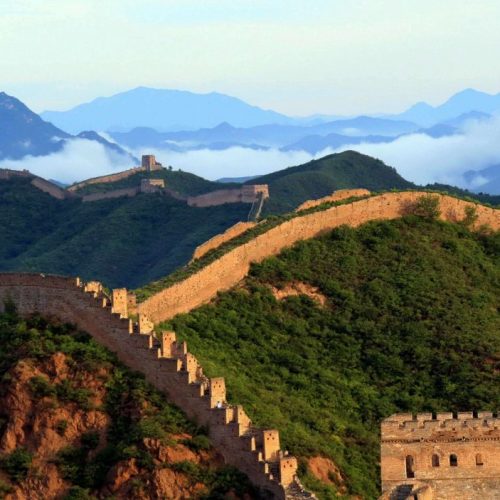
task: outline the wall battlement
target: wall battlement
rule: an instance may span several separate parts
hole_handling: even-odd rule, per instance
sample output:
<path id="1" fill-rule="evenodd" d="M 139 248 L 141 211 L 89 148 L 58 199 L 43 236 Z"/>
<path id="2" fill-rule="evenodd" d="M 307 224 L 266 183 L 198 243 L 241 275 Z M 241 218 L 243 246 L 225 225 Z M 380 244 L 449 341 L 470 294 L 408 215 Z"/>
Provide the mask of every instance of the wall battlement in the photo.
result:
<path id="1" fill-rule="evenodd" d="M 425 492 L 425 499 L 481 500 L 487 498 L 495 498 L 500 489 L 500 420 L 497 413 L 485 411 L 479 412 L 439 413 L 433 417 L 432 413 L 412 414 L 396 414 L 384 420 L 381 425 L 381 471 L 383 498 L 413 498 L 418 488 Z M 407 492 L 407 496 L 396 496 L 402 492 Z"/>
<path id="2" fill-rule="evenodd" d="M 90 334 L 98 341 L 116 353 L 121 360 L 131 368 L 143 372 L 147 380 L 163 392 L 191 418 L 209 429 L 209 434 L 214 445 L 224 457 L 226 462 L 237 467 L 249 476 L 250 480 L 267 494 L 279 499 L 288 498 L 287 492 L 290 487 L 296 488 L 299 483 L 295 483 L 297 459 L 280 450 L 278 430 L 256 429 L 242 407 L 227 403 L 225 382 L 223 378 L 208 378 L 194 355 L 188 351 L 187 343 L 177 340 L 175 332 L 163 331 L 158 336 L 151 332 L 151 323 L 145 316 L 136 323 L 125 317 L 128 312 L 129 298 L 126 289 L 113 290 L 112 299 L 104 294 L 102 285 L 98 282 L 82 283 L 79 279 L 39 274 L 11 273 L 0 273 L 0 310 L 3 310 L 6 301 L 13 301 L 21 315 L 29 315 L 37 312 L 67 322 L 73 323 Z"/>
<path id="3" fill-rule="evenodd" d="M 252 262 L 260 262 L 266 258 L 278 254 L 284 249 L 299 241 L 311 238 L 345 224 L 355 227 L 372 220 L 386 220 L 398 218 L 408 212 L 410 207 L 428 192 L 391 192 L 304 215 L 288 220 L 264 233 L 257 236 L 252 240 L 233 249 L 187 278 L 157 293 L 138 305 L 138 311 L 147 315 L 155 323 L 169 319 L 180 313 L 185 313 L 208 302 L 220 292 L 232 288 L 247 275 Z M 435 194 L 440 200 L 441 219 L 449 221 L 458 221 L 464 219 L 466 207 L 475 207 L 478 217 L 475 227 L 488 224 L 493 230 L 500 230 L 500 210 L 469 202 L 445 195 Z"/>

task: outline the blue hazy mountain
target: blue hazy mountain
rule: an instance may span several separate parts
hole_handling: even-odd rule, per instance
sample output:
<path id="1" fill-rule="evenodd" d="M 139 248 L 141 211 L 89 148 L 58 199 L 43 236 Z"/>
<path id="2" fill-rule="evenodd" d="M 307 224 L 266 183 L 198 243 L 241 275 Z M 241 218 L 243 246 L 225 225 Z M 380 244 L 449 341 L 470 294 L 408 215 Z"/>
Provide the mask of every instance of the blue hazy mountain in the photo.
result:
<path id="1" fill-rule="evenodd" d="M 410 122 L 368 117 L 363 116 L 358 118 L 332 121 L 311 126 L 275 125 L 265 125 L 247 128 L 235 127 L 226 122 L 220 124 L 212 128 L 203 128 L 193 131 L 189 130 L 172 132 L 159 132 L 155 129 L 143 127 L 136 128 L 128 132 L 110 132 L 114 140 L 131 148 L 148 147 L 160 148 L 178 151 L 204 148 L 211 149 L 223 149 L 239 146 L 255 149 L 272 148 L 280 148 L 300 141 L 306 137 L 334 134 L 345 137 L 341 144 L 360 143 L 354 138 L 370 136 L 376 134 L 381 137 L 380 141 L 385 142 L 387 138 L 394 137 L 418 130 L 418 126 Z"/>
<path id="2" fill-rule="evenodd" d="M 464 173 L 464 178 L 467 183 L 473 186 L 471 190 L 478 193 L 487 193 L 493 195 L 500 195 L 500 164 L 496 164 L 478 171 L 468 171 Z"/>
<path id="3" fill-rule="evenodd" d="M 138 127 L 150 127 L 160 131 L 173 130 L 190 130 L 206 127 L 211 128 L 223 122 L 228 122 L 237 127 L 250 127 L 263 124 L 276 123 L 290 123 L 294 120 L 279 113 L 250 105 L 237 98 L 214 92 L 206 94 L 201 94 L 178 90 L 140 87 L 108 97 L 100 97 L 88 103 L 82 104 L 66 111 L 45 111 L 41 116 L 68 132 L 76 133 L 82 130 L 125 131 Z"/>
<path id="4" fill-rule="evenodd" d="M 0 91 L 0 159 L 8 158 L 18 159 L 28 155 L 38 156 L 52 153 L 61 149 L 65 139 L 71 138 L 69 134 L 44 121 L 20 101 L 14 97 Z"/>
<path id="5" fill-rule="evenodd" d="M 406 111 L 400 114 L 390 115 L 390 118 L 410 121 L 424 126 L 428 126 L 447 121 L 471 112 L 476 112 L 482 114 L 491 114 L 500 111 L 500 93 L 494 95 L 482 92 L 472 89 L 467 89 L 454 95 L 444 103 L 435 107 L 423 102 L 417 103 Z"/>
<path id="6" fill-rule="evenodd" d="M 43 156 L 60 151 L 69 140 L 78 139 L 84 139 L 98 142 L 106 148 L 106 152 L 110 155 L 124 156 L 132 163 L 138 161 L 118 145 L 110 143 L 96 133 L 91 131 L 82 133 L 77 136 L 73 136 L 49 123 L 43 120 L 18 99 L 0 91 L 0 159 L 10 159 L 17 160 L 29 155 L 34 156 Z"/>

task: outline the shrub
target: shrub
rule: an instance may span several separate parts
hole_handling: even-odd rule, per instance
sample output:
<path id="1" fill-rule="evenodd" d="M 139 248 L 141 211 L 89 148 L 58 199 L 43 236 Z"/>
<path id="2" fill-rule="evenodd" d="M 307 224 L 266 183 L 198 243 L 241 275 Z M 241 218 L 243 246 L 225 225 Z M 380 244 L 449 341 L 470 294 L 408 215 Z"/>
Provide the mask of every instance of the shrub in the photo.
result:
<path id="1" fill-rule="evenodd" d="M 31 467 L 32 459 L 32 454 L 24 448 L 21 447 L 16 449 L 0 461 L 0 466 L 10 477 L 14 481 L 18 482 L 26 477 Z"/>
<path id="2" fill-rule="evenodd" d="M 476 207 L 472 206 L 467 206 L 464 211 L 464 217 L 461 222 L 465 227 L 469 228 L 473 226 L 477 220 L 478 218 L 477 211 Z"/>
<path id="3" fill-rule="evenodd" d="M 413 205 L 410 209 L 410 213 L 417 216 L 429 219 L 437 219 L 440 215 L 440 208 L 439 210 L 440 201 L 438 196 L 428 194 L 420 197 Z"/>
<path id="4" fill-rule="evenodd" d="M 35 376 L 30 379 L 29 384 L 30 389 L 34 396 L 41 398 L 46 397 L 51 397 L 55 396 L 56 392 L 55 387 L 44 377 L 40 376 Z"/>

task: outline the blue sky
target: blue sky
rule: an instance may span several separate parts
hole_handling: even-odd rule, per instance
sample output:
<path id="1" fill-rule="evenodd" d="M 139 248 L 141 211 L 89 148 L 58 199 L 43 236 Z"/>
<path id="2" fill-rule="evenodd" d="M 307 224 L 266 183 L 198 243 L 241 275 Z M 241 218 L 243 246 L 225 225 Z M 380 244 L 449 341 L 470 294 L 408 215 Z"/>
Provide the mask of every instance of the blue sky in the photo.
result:
<path id="1" fill-rule="evenodd" d="M 19 97 L 35 110 L 64 109 L 100 95 L 108 95 L 140 85 L 205 92 L 218 91 L 234 95 L 254 104 L 293 115 L 320 113 L 348 114 L 400 111 L 419 100 L 437 104 L 456 91 L 469 87 L 493 93 L 500 91 L 500 67 L 497 56 L 500 45 L 500 31 L 496 28 L 500 13 L 500 0 L 207 0 L 0 0 L 0 61 L 1 89 Z"/>

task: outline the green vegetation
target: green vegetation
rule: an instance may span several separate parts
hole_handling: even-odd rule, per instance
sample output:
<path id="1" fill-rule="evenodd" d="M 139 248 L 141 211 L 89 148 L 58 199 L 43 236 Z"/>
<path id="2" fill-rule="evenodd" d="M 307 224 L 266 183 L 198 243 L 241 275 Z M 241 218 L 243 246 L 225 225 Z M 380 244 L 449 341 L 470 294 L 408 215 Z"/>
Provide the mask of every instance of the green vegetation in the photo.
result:
<path id="1" fill-rule="evenodd" d="M 99 371 L 99 377 L 106 389 L 103 405 L 99 409 L 108 415 L 111 423 L 105 431 L 89 430 L 81 435 L 78 444 L 62 448 L 54 460 L 62 474 L 73 486 L 67 498 L 96 498 L 88 492 L 94 492 L 104 485 L 110 467 L 122 460 L 136 457 L 138 465 L 148 472 L 158 466 L 142 441 L 146 438 L 160 439 L 166 445 L 176 444 L 171 435 L 190 434 L 192 439 L 185 439 L 181 442 L 194 450 L 209 450 L 211 446 L 208 437 L 182 414 L 180 410 L 169 404 L 164 396 L 147 383 L 140 374 L 132 372 L 119 363 L 115 356 L 84 333 L 77 331 L 70 325 L 55 325 L 35 316 L 27 320 L 18 317 L 11 306 L 8 313 L 0 314 L 0 397 L 4 394 L 9 382 L 9 371 L 21 360 L 25 363 L 40 367 L 57 351 L 66 354 L 68 366 L 73 375 L 57 384 L 52 383 L 44 376 L 34 376 L 29 381 L 29 388 L 35 400 L 48 397 L 55 399 L 59 404 L 75 403 L 84 410 L 88 408 L 89 394 L 79 383 Z M 249 491 L 248 479 L 231 468 L 208 468 L 204 466 L 196 466 L 200 478 L 206 481 L 207 498 L 221 498 L 228 490 Z M 33 456 L 26 449 L 19 447 L 11 453 L 0 457 L 0 468 L 15 482 L 22 481 L 29 472 Z M 59 435 L 64 435 L 69 422 L 65 420 L 58 420 L 54 426 Z M 3 407 L 0 424 L 0 437 L 9 418 Z M 0 492 L 10 490 L 10 485 L 0 483 Z"/>
<path id="2" fill-rule="evenodd" d="M 238 186 L 237 184 L 212 182 L 188 172 L 184 172 L 180 170 L 173 170 L 166 168 L 161 170 L 150 172 L 139 172 L 127 178 L 111 183 L 101 183 L 88 185 L 78 190 L 78 194 L 87 194 L 140 186 L 142 179 L 152 178 L 165 180 L 165 187 L 173 190 L 184 196 L 193 196 L 210 192 L 215 190 Z"/>
<path id="3" fill-rule="evenodd" d="M 378 477 L 379 425 L 381 420 L 395 412 L 420 411 L 497 410 L 500 405 L 500 315 L 500 233 L 491 235 L 471 233 L 464 224 L 448 224 L 425 217 L 408 216 L 398 220 L 368 223 L 357 229 L 341 227 L 322 237 L 302 242 L 278 256 L 254 266 L 243 287 L 219 295 L 215 303 L 178 317 L 162 327 L 172 327 L 199 359 L 208 375 L 225 376 L 230 401 L 242 403 L 256 425 L 280 429 L 283 445 L 299 457 L 324 455 L 332 458 L 346 475 L 349 491 L 365 498 L 376 498 L 379 493 Z M 328 301 L 324 308 L 307 296 L 293 296 L 280 301 L 274 298 L 269 285 L 280 288 L 294 282 L 302 282 L 318 288 Z M 323 486 L 320 493 L 323 498 L 335 498 L 332 487 Z M 302 471 L 308 485 L 315 486 L 303 463 Z"/>
<path id="4" fill-rule="evenodd" d="M 31 468 L 32 458 L 32 454 L 24 448 L 20 447 L 11 452 L 11 453 L 0 459 L 0 468 L 6 472 L 13 481 L 18 482 L 25 478 Z"/>
<path id="5" fill-rule="evenodd" d="M 134 198 L 122 198 L 82 204 L 79 200 L 60 201 L 53 198 L 30 185 L 26 179 L 15 179 L 10 181 L 0 181 L 0 271 L 30 271 L 80 276 L 84 279 L 100 280 L 110 287 L 136 287 L 167 274 L 190 259 L 195 247 L 241 220 L 246 220 L 250 205 L 238 204 L 204 208 L 193 208 L 168 196 L 154 195 L 140 195 Z"/>
<path id="6" fill-rule="evenodd" d="M 133 198 L 119 198 L 84 204 L 79 200 L 57 200 L 31 186 L 29 179 L 15 178 L 8 181 L 0 180 L 0 271 L 27 271 L 79 276 L 86 280 L 98 280 L 113 288 L 119 287 L 136 288 L 166 276 L 189 262 L 196 247 L 239 221 L 247 220 L 250 204 L 228 204 L 216 207 L 200 208 L 189 207 L 183 202 L 163 195 L 139 195 Z M 337 189 L 365 187 L 373 191 L 416 188 L 413 184 L 402 179 L 393 169 L 374 159 L 354 152 L 346 152 L 268 175 L 250 182 L 266 182 L 270 184 L 271 198 L 264 206 L 264 216 L 275 215 L 266 221 L 263 230 L 280 222 L 273 217 L 294 209 L 305 200 L 322 197 Z M 165 169 L 158 172 L 137 174 L 117 183 L 93 185 L 83 190 L 96 191 L 137 186 L 143 177 L 163 177 L 167 186 L 184 195 L 194 195 L 234 185 L 211 182 L 189 173 Z M 436 189 L 447 190 L 459 196 L 474 196 L 484 203 L 499 204 L 500 198 L 477 195 L 445 186 L 436 186 Z M 196 267 L 189 267 L 165 282 L 170 282 L 193 271 Z"/>
<path id="7" fill-rule="evenodd" d="M 149 297 L 170 286 L 189 277 L 216 260 L 233 249 L 250 241 L 256 237 L 285 222 L 297 217 L 328 209 L 332 207 L 350 203 L 357 200 L 361 199 L 361 197 L 352 197 L 340 201 L 332 202 L 327 202 L 317 206 L 298 212 L 291 212 L 287 214 L 276 216 L 270 216 L 251 229 L 211 250 L 201 257 L 191 262 L 187 265 L 160 279 L 152 282 L 134 291 L 136 295 L 138 302 L 142 302 Z"/>
<path id="8" fill-rule="evenodd" d="M 398 174 L 395 169 L 378 160 L 354 151 L 347 151 L 342 153 L 329 155 L 302 165 L 289 168 L 250 180 L 247 184 L 263 183 L 269 185 L 270 193 L 270 198 L 264 206 L 263 215 L 278 214 L 291 211 L 305 201 L 324 197 L 339 189 L 364 188 L 374 192 L 378 191 L 420 189 L 417 185 L 407 181 Z M 435 184 L 424 189 L 450 193 L 462 197 L 469 197 L 482 202 L 496 205 L 500 205 L 500 196 L 480 195 L 446 185 Z"/>
<path id="9" fill-rule="evenodd" d="M 269 184 L 270 198 L 264 206 L 264 215 L 289 212 L 305 201 L 312 199 L 317 199 L 329 195 L 335 190 L 351 188 L 364 188 L 374 191 L 386 191 L 392 189 L 411 189 L 417 186 L 402 178 L 395 169 L 386 165 L 380 161 L 353 151 L 348 151 L 343 153 L 329 155 L 317 160 L 313 160 L 303 165 L 292 167 L 257 178 L 246 182 L 250 184 L 255 183 Z"/>

